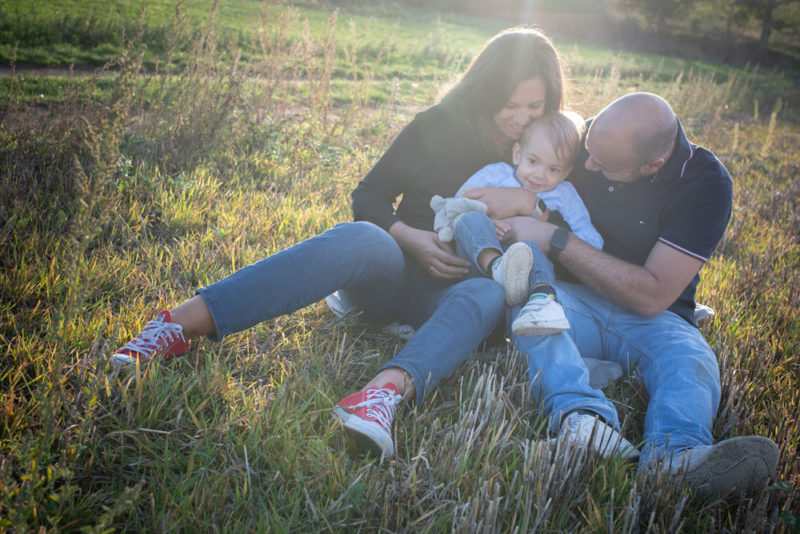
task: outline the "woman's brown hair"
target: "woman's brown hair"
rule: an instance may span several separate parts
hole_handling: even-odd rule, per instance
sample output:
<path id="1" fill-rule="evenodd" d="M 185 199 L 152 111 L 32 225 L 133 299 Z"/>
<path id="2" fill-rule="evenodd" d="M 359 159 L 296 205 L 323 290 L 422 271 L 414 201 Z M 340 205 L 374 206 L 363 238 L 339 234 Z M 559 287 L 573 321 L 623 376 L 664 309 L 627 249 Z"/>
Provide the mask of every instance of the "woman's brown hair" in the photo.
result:
<path id="1" fill-rule="evenodd" d="M 545 112 L 557 112 L 563 109 L 563 75 L 561 61 L 551 41 L 542 33 L 534 28 L 516 27 L 502 31 L 488 41 L 453 88 L 444 96 L 441 102 L 444 106 L 457 109 L 468 117 L 486 120 L 499 111 L 506 103 L 520 82 L 537 77 L 543 81 L 547 90 Z"/>

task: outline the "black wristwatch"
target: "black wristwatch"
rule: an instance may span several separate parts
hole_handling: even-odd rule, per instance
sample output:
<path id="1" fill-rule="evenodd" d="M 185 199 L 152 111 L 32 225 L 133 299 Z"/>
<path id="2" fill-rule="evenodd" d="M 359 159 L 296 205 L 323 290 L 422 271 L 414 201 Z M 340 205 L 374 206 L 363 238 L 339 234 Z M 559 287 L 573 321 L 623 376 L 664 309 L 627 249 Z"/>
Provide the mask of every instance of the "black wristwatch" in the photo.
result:
<path id="1" fill-rule="evenodd" d="M 557 259 L 560 253 L 567 245 L 570 233 L 565 228 L 558 227 L 552 235 L 549 242 L 550 250 L 549 256 L 554 260 Z"/>
<path id="2" fill-rule="evenodd" d="M 538 197 L 535 208 L 530 212 L 529 216 L 536 218 L 540 217 L 546 212 L 547 208 L 546 203 L 540 198 Z"/>

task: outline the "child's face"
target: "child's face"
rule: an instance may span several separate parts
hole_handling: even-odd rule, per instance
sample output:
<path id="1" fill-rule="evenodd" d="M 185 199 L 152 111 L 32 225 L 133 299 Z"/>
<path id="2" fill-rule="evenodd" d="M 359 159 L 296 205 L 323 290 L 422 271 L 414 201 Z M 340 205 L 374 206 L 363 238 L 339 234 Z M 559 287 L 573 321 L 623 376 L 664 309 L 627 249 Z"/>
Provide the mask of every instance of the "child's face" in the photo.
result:
<path id="1" fill-rule="evenodd" d="M 545 128 L 536 128 L 531 134 L 523 148 L 518 142 L 513 146 L 513 162 L 516 167 L 516 176 L 523 187 L 537 193 L 551 190 L 567 177 L 572 170 L 572 166 L 567 164 L 559 158 L 555 152 L 553 145 Z"/>

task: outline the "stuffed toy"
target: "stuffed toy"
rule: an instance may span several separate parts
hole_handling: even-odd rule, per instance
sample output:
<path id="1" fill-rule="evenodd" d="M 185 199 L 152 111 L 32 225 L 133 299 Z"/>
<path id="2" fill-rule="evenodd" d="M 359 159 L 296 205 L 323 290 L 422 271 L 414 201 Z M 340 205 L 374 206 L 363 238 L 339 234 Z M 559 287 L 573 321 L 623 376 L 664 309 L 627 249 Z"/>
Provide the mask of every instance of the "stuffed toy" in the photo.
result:
<path id="1" fill-rule="evenodd" d="M 462 197 L 452 198 L 444 198 L 439 195 L 434 195 L 429 203 L 435 213 L 434 224 L 434 231 L 438 232 L 439 239 L 444 242 L 449 242 L 453 240 L 455 233 L 455 225 L 463 214 L 472 211 L 479 211 L 486 214 L 487 207 L 483 202 L 476 200 Z"/>

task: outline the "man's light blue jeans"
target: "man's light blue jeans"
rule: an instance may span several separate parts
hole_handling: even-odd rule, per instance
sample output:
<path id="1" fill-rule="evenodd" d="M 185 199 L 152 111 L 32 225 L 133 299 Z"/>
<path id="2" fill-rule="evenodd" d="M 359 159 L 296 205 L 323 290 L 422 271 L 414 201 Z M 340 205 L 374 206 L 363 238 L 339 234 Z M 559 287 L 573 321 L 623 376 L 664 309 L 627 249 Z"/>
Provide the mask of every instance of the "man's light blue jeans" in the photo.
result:
<path id="1" fill-rule="evenodd" d="M 401 351 L 381 368 L 398 367 L 409 373 L 414 381 L 418 403 L 422 403 L 425 393 L 450 374 L 502 320 L 505 309 L 503 289 L 490 279 L 470 279 L 457 282 L 439 280 L 428 275 L 420 264 L 405 254 L 386 231 L 369 222 L 344 223 L 251 265 L 216 283 L 198 290 L 210 311 L 217 330 L 214 340 L 219 341 L 226 335 L 247 329 L 263 321 L 292 312 L 318 301 L 337 290 L 345 289 L 367 319 L 385 323 L 396 321 L 416 327 L 417 332 Z"/>
<path id="2" fill-rule="evenodd" d="M 687 447 L 712 444 L 711 427 L 721 399 L 719 370 L 715 355 L 699 330 L 672 312 L 665 311 L 653 318 L 646 319 L 620 306 L 610 302 L 585 286 L 556 282 L 556 288 L 571 327 L 568 331 L 549 336 L 512 336 L 512 341 L 521 354 L 528 359 L 533 394 L 539 396 L 549 419 L 550 429 L 556 433 L 563 415 L 576 410 L 586 410 L 596 413 L 612 426 L 619 427 L 618 412 L 601 391 L 589 388 L 589 374 L 580 356 L 615 361 L 627 372 L 635 370 L 641 377 L 650 396 L 644 426 L 644 449 L 640 462 L 645 462 L 655 454 L 659 456 Z M 508 311 L 509 322 L 520 311 L 518 306 Z"/>

